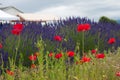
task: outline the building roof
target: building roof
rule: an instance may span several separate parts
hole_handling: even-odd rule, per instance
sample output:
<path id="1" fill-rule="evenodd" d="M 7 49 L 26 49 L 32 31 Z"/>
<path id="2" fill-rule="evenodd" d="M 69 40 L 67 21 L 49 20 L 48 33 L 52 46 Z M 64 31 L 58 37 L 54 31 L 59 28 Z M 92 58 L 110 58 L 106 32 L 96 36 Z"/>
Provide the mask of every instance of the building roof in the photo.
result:
<path id="1" fill-rule="evenodd" d="M 3 10 L 10 10 L 8 9 L 12 8 L 16 10 L 21 13 L 24 13 L 22 11 L 18 9 L 13 6 L 8 6 L 6 7 L 0 7 L 0 11 L 1 10 L 5 11 Z"/>
<path id="2" fill-rule="evenodd" d="M 42 14 L 28 13 L 21 13 L 16 16 L 20 17 L 21 20 L 30 21 L 47 21 L 58 20 L 60 18 L 54 15 L 52 15 L 48 14 L 50 15 L 46 14 Z"/>

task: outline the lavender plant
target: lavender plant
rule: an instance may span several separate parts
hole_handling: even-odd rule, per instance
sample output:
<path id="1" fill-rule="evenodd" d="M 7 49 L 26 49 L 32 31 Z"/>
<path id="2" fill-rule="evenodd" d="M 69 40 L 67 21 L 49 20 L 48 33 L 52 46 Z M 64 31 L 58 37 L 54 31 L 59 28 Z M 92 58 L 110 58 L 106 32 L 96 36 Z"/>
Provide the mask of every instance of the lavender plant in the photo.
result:
<path id="1" fill-rule="evenodd" d="M 46 45 L 45 48 L 44 52 L 46 53 L 46 51 L 56 51 L 57 48 L 59 48 L 55 46 L 59 44 L 57 43 L 55 43 L 53 37 L 56 35 L 60 35 L 65 40 L 63 40 L 61 48 L 65 51 L 68 50 L 74 50 L 76 45 L 76 42 L 80 44 L 79 46 L 81 47 L 81 34 L 78 34 L 76 31 L 76 26 L 79 24 L 88 23 L 91 25 L 91 29 L 85 35 L 85 41 L 86 39 L 85 47 L 85 51 L 95 48 L 98 48 L 102 51 L 106 49 L 107 50 L 112 47 L 111 45 L 107 44 L 107 42 L 110 37 L 115 37 L 116 39 L 116 43 L 112 46 L 115 46 L 116 49 L 120 44 L 119 42 L 120 40 L 119 35 L 120 37 L 119 31 L 120 33 L 120 25 L 118 24 L 105 23 L 97 22 L 91 20 L 87 18 L 74 17 L 70 17 L 63 20 L 59 20 L 52 23 L 48 23 L 44 25 L 41 24 L 41 22 L 22 22 L 23 25 L 24 23 L 24 28 L 21 34 L 20 46 L 18 52 L 20 54 L 23 54 L 24 63 L 22 64 L 26 65 L 30 64 L 30 63 L 27 57 L 28 56 L 33 53 L 37 51 L 38 49 L 35 45 L 40 38 L 41 36 L 45 44 L 43 45 Z M 5 24 L 1 30 L 0 31 L 0 40 L 3 44 L 4 45 L 3 49 L 2 54 L 6 53 L 9 55 L 7 56 L 12 56 L 12 55 L 15 50 L 16 43 L 18 39 L 11 34 L 11 30 L 13 25 L 11 24 Z M 18 58 L 19 60 L 19 55 L 18 56 L 17 60 Z M 7 57 L 5 57 L 6 59 L 7 61 Z M 99 43 L 99 47 L 98 45 Z"/>

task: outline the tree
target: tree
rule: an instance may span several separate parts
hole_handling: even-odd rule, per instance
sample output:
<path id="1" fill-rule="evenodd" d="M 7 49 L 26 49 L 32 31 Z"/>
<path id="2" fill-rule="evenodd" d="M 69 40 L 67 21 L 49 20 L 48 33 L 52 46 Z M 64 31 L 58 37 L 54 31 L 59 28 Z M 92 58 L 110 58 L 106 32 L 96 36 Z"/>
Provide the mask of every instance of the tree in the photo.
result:
<path id="1" fill-rule="evenodd" d="M 99 22 L 106 23 L 118 24 L 117 23 L 117 21 L 109 18 L 105 16 L 102 16 L 99 20 Z"/>

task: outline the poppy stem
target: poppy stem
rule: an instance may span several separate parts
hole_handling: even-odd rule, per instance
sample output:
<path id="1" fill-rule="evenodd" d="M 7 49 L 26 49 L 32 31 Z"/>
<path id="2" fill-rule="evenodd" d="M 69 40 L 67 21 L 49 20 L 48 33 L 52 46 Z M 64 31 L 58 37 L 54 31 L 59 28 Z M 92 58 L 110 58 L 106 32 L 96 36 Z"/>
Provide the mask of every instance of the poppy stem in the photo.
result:
<path id="1" fill-rule="evenodd" d="M 100 36 L 100 32 L 98 32 L 98 40 L 97 44 L 98 44 L 97 50 L 99 50 L 99 42 Z"/>
<path id="2" fill-rule="evenodd" d="M 82 33 L 82 53 L 84 56 L 84 30 Z"/>
<path id="3" fill-rule="evenodd" d="M 16 60 L 17 55 L 19 46 L 20 44 L 20 34 L 18 37 L 18 44 L 16 48 L 15 58 L 14 62 L 14 66 L 15 66 Z"/>
<path id="4" fill-rule="evenodd" d="M 1 69 L 4 73 L 4 65 L 3 56 L 1 52 L 0 54 L 2 62 Z"/>

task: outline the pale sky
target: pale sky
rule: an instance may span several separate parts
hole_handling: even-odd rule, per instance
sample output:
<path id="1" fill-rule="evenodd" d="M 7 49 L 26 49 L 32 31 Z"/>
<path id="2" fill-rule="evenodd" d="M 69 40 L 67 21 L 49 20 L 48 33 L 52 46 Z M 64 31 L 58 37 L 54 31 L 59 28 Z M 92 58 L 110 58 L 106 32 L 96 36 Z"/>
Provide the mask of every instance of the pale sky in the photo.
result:
<path id="1" fill-rule="evenodd" d="M 99 19 L 99 17 L 104 16 L 106 16 L 110 18 L 116 19 L 120 19 L 120 0 L 0 0 L 0 3 L 2 3 L 2 6 L 14 6 L 22 11 L 26 13 L 34 13 L 47 14 L 51 14 L 56 15 L 61 17 L 66 16 L 74 16 L 87 17 L 91 19 Z"/>

